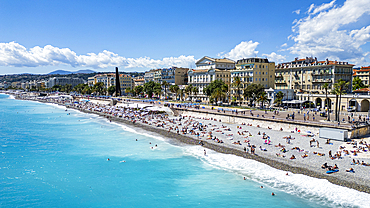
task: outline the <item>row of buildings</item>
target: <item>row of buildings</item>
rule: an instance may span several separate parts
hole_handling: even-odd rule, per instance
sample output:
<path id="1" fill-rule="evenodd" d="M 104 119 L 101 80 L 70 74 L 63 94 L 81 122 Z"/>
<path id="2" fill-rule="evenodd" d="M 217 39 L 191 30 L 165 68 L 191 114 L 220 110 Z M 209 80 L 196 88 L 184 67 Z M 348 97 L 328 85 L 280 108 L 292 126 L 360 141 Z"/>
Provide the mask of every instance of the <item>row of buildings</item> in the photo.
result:
<path id="1" fill-rule="evenodd" d="M 123 93 L 127 88 L 133 89 L 136 86 L 142 86 L 146 83 L 152 81 L 163 84 L 161 83 L 165 82 L 165 81 L 171 85 L 178 85 L 182 86 L 188 84 L 188 68 L 171 67 L 169 68 L 155 69 L 145 72 L 144 77 L 135 77 L 135 78 L 125 74 L 119 74 L 120 87 Z M 115 85 L 116 81 L 116 73 L 109 73 L 107 74 L 99 74 L 88 78 L 88 86 L 92 86 L 97 83 L 100 82 L 104 83 L 105 88 L 109 88 L 111 86 Z"/>
<path id="2" fill-rule="evenodd" d="M 357 70 L 352 68 L 355 66 L 346 62 L 331 61 L 327 59 L 323 61 L 318 61 L 317 58 L 309 57 L 302 59 L 295 58 L 293 61 L 277 64 L 269 61 L 265 58 L 252 58 L 240 59 L 235 62 L 229 59 L 216 59 L 205 56 L 196 62 L 196 69 L 189 70 L 188 75 L 189 84 L 199 87 L 199 94 L 192 96 L 195 100 L 208 101 L 208 97 L 203 93 L 203 89 L 216 79 L 224 81 L 229 87 L 229 96 L 238 98 L 237 93 L 237 88 L 234 83 L 235 77 L 239 77 L 241 81 L 239 93 L 244 94 L 243 89 L 252 83 L 260 84 L 267 89 L 273 89 L 275 92 L 284 90 L 284 94 L 325 94 L 323 85 L 328 82 L 330 90 L 335 82 L 341 79 L 347 82 L 352 86 L 352 77 L 359 77 L 365 85 L 369 83 L 369 77 L 370 67 L 363 67 Z"/>
<path id="3" fill-rule="evenodd" d="M 6 88 L 11 87 L 21 89 L 26 89 L 39 88 L 37 89 L 44 88 L 51 88 L 56 85 L 60 85 L 63 86 L 67 84 L 73 85 L 72 86 L 72 88 L 79 84 L 83 84 L 87 82 L 86 81 L 80 78 L 62 77 L 51 77 L 53 78 L 38 80 L 34 80 L 22 82 L 15 82 L 9 83 L 5 82 L 0 84 L 0 88 Z"/>
<path id="4" fill-rule="evenodd" d="M 171 85 L 179 85 L 180 89 L 184 89 L 188 84 L 197 87 L 199 91 L 188 96 L 193 101 L 208 102 L 209 98 L 205 95 L 204 90 L 209 84 L 215 80 L 221 80 L 229 86 L 229 90 L 227 94 L 228 100 L 234 97 L 243 103 L 243 96 L 238 97 L 238 94 L 243 95 L 245 88 L 252 83 L 261 84 L 272 99 L 278 91 L 282 91 L 286 96 L 286 100 L 298 99 L 301 100 L 309 100 L 311 95 L 323 95 L 325 92 L 323 87 L 326 82 L 329 86 L 329 90 L 340 79 L 350 83 L 349 92 L 352 88 L 352 82 L 353 78 L 357 77 L 366 85 L 370 85 L 370 67 L 352 68 L 355 66 L 346 62 L 327 60 L 317 60 L 317 58 L 309 57 L 301 59 L 296 58 L 292 61 L 278 64 L 271 62 L 266 58 L 246 58 L 235 61 L 225 58 L 213 58 L 205 56 L 196 62 L 196 68 L 192 69 L 186 68 L 174 67 L 158 69 L 153 69 L 146 72 L 143 77 L 134 77 L 124 74 L 120 74 L 120 86 L 123 93 L 128 87 L 132 89 L 136 86 L 141 86 L 148 82 L 153 81 L 159 83 L 167 82 Z M 81 79 L 61 77 L 56 77 L 43 81 L 35 81 L 23 83 L 10 83 L 17 88 L 32 88 L 32 86 L 50 88 L 56 84 L 60 85 L 71 84 L 73 88 L 76 84 L 87 83 Z M 89 78 L 87 82 L 90 87 L 101 81 L 107 89 L 116 84 L 116 75 L 113 73 L 99 74 Z M 240 78 L 239 92 L 234 82 L 236 77 Z"/>

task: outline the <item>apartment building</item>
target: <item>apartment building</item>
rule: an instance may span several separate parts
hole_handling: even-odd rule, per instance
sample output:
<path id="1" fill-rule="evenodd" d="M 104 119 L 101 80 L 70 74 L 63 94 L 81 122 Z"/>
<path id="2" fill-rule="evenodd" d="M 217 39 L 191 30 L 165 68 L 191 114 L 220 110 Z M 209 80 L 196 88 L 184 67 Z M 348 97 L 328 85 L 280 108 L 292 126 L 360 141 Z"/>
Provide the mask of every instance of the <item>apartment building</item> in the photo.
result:
<path id="1" fill-rule="evenodd" d="M 72 88 L 79 84 L 84 84 L 85 82 L 86 81 L 80 78 L 62 77 L 52 77 L 54 78 L 50 78 L 47 82 L 46 80 L 45 85 L 48 88 L 52 88 L 53 86 L 58 85 L 64 86 L 64 85 L 68 84 L 72 85 Z M 40 87 L 44 84 L 38 82 L 37 84 L 36 82 L 36 87 Z"/>
<path id="2" fill-rule="evenodd" d="M 290 62 L 283 63 L 276 65 L 275 70 L 275 89 L 294 89 L 295 94 L 296 93 L 324 94 L 323 84 L 328 83 L 330 88 L 340 79 L 349 82 L 352 87 L 352 81 L 353 65 L 346 62 L 330 61 L 327 59 L 324 61 L 318 61 L 317 58 L 309 57 L 304 58 L 306 59 L 301 59 L 295 58 L 295 60 Z"/>
<path id="3" fill-rule="evenodd" d="M 189 69 L 187 68 L 169 67 L 171 68 L 165 68 L 161 69 L 161 78 L 162 82 L 165 81 L 171 84 L 182 85 L 186 85 L 188 82 L 188 77 L 187 73 Z"/>
<path id="4" fill-rule="evenodd" d="M 218 59 L 212 58 L 205 56 L 196 62 L 196 69 L 192 69 L 188 71 L 188 84 L 190 84 L 197 87 L 199 90 L 198 94 L 190 96 L 192 100 L 199 100 L 203 102 L 208 102 L 209 100 L 207 96 L 205 95 L 203 90 L 213 81 L 217 79 L 222 81 L 230 87 L 231 79 L 230 69 L 235 69 L 235 62 L 229 59 L 223 58 L 225 59 Z"/>
<path id="5" fill-rule="evenodd" d="M 144 82 L 146 83 L 152 81 L 154 81 L 154 76 L 156 69 L 152 69 L 152 70 L 145 72 L 144 77 Z"/>
<path id="6" fill-rule="evenodd" d="M 140 78 L 136 79 L 133 79 L 134 84 L 134 88 L 136 86 L 143 86 L 145 82 L 144 78 Z"/>
<path id="7" fill-rule="evenodd" d="M 122 92 L 123 92 L 128 88 L 133 89 L 134 87 L 134 82 L 131 76 L 123 74 L 120 74 L 119 77 L 120 87 Z"/>
<path id="8" fill-rule="evenodd" d="M 234 69 L 230 70 L 231 78 L 231 86 L 230 88 L 231 96 L 238 99 L 237 93 L 237 87 L 233 85 L 235 77 L 239 77 L 242 83 L 239 90 L 241 97 L 242 97 L 245 88 L 252 83 L 259 84 L 263 85 L 266 89 L 269 88 L 274 88 L 275 80 L 275 62 L 269 62 L 268 59 L 262 58 L 248 58 L 242 59 L 237 61 Z"/>
<path id="9" fill-rule="evenodd" d="M 115 86 L 116 84 L 116 74 L 112 73 L 108 74 L 100 74 L 96 75 L 93 77 L 89 77 L 88 80 L 88 85 L 90 86 L 94 86 L 96 83 L 101 82 L 105 85 L 104 86 L 106 89 L 112 86 Z M 134 86 L 134 83 L 132 77 L 128 75 L 122 74 L 120 74 L 120 87 L 123 93 L 126 88 L 131 88 L 131 90 Z"/>
<path id="10" fill-rule="evenodd" d="M 353 78 L 358 77 L 356 78 L 360 78 L 363 84 L 368 85 L 370 84 L 370 66 L 366 66 L 368 67 L 362 67 L 357 69 L 353 69 Z"/>

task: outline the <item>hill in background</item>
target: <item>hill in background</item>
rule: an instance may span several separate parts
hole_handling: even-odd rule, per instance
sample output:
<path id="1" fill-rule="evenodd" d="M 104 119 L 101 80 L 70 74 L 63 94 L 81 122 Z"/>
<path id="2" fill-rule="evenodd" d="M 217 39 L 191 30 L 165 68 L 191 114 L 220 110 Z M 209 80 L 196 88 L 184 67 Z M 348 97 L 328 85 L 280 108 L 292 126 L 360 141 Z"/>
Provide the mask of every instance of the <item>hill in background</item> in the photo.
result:
<path id="1" fill-rule="evenodd" d="M 46 75 L 58 75 L 56 74 L 62 75 L 77 74 L 85 74 L 96 73 L 95 71 L 87 69 L 88 70 L 79 70 L 74 72 L 63 70 L 57 70 L 49 73 Z"/>

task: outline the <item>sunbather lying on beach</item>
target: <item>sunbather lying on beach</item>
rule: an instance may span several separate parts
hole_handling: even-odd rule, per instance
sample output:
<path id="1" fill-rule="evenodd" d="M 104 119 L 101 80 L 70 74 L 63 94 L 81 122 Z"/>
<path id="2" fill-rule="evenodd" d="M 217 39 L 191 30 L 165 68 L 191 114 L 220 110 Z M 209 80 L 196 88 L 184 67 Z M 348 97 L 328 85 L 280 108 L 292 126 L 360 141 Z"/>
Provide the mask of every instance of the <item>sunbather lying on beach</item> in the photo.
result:
<path id="1" fill-rule="evenodd" d="M 351 169 L 347 169 L 346 172 L 350 172 L 353 173 L 355 172 L 353 168 L 349 168 Z"/>

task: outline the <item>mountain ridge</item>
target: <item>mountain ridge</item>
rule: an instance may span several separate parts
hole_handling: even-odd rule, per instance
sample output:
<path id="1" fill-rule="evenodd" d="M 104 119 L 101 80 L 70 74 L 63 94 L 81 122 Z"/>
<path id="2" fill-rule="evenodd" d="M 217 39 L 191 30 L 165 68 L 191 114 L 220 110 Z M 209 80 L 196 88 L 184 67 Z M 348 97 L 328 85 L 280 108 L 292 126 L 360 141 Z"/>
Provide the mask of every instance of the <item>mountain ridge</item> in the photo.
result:
<path id="1" fill-rule="evenodd" d="M 54 75 L 58 74 L 61 75 L 76 74 L 83 74 L 96 73 L 96 72 L 92 70 L 87 69 L 85 70 L 80 70 L 73 72 L 65 70 L 56 70 L 49 73 L 46 75 Z"/>

